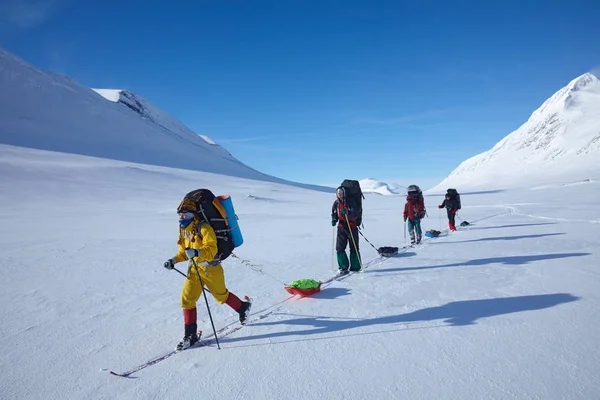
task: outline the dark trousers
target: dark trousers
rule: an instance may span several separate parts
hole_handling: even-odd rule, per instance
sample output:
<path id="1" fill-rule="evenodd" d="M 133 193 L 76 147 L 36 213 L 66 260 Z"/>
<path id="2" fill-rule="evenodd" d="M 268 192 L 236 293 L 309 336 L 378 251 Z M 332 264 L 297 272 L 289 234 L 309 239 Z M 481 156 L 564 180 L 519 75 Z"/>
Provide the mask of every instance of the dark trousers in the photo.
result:
<path id="1" fill-rule="evenodd" d="M 350 253 L 357 253 L 359 250 L 359 237 L 358 228 L 352 228 L 351 231 L 346 227 L 338 227 L 337 233 L 336 248 L 337 253 L 344 252 L 348 244 L 350 244 Z M 353 235 L 351 237 L 350 231 Z M 355 249 L 354 243 L 357 247 Z"/>
<path id="2" fill-rule="evenodd" d="M 451 209 L 447 209 L 447 214 L 449 222 L 452 226 L 455 226 L 455 215 L 452 211 Z"/>

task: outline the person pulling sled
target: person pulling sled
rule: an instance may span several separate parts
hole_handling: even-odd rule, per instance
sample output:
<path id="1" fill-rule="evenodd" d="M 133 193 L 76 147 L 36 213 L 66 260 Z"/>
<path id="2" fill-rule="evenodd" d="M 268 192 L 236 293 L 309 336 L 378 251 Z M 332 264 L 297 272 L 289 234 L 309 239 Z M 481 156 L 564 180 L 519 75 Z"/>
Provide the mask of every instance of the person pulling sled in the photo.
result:
<path id="1" fill-rule="evenodd" d="M 452 231 L 456 231 L 455 222 L 455 218 L 456 214 L 461 208 L 460 194 L 458 193 L 456 189 L 448 189 L 444 200 L 441 205 L 438 206 L 439 209 L 446 208 L 449 222 L 449 229 Z"/>
<path id="2" fill-rule="evenodd" d="M 226 304 L 238 313 L 240 323 L 244 324 L 249 314 L 251 302 L 241 300 L 233 293 L 227 289 L 224 278 L 224 271 L 220 262 L 233 251 L 233 244 L 226 254 L 219 250 L 218 241 L 222 240 L 222 235 L 218 238 L 211 223 L 218 220 L 225 226 L 225 220 L 217 214 L 217 210 L 213 204 L 215 197 L 211 192 L 205 189 L 188 193 L 177 209 L 179 220 L 178 254 L 164 263 L 164 267 L 169 270 L 174 269 L 175 263 L 191 260 L 181 294 L 181 305 L 183 309 L 184 323 L 184 336 L 177 346 L 177 350 L 183 350 L 195 344 L 199 339 L 197 332 L 197 313 L 196 304 L 203 292 L 203 283 L 219 304 Z M 193 199 L 187 197 L 192 195 Z"/>
<path id="3" fill-rule="evenodd" d="M 349 271 L 360 271 L 362 268 L 359 249 L 359 235 L 358 228 L 362 223 L 362 201 L 363 195 L 358 181 L 350 180 L 345 180 L 342 184 L 336 191 L 336 199 L 333 204 L 331 217 L 332 221 L 332 226 L 338 225 L 336 243 L 336 247 L 338 266 L 340 273 L 346 273 Z M 350 258 L 349 260 L 345 250 L 349 243 L 350 247 Z"/>

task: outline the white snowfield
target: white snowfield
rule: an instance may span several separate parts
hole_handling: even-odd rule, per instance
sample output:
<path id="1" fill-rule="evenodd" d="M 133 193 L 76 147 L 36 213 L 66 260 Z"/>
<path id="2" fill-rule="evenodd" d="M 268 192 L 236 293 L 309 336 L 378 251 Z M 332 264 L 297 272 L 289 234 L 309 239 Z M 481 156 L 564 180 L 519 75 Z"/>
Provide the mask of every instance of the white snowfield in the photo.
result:
<path id="1" fill-rule="evenodd" d="M 429 192 L 440 192 L 455 186 L 472 189 L 493 189 L 529 185 L 531 181 L 549 183 L 574 180 L 581 180 L 600 177 L 600 107 L 600 80 L 593 74 L 587 73 L 570 82 L 566 87 L 562 88 L 541 105 L 522 126 L 501 140 L 490 150 L 475 156 L 463 162 L 443 181 Z"/>
<path id="2" fill-rule="evenodd" d="M 463 191 L 460 218 L 474 224 L 384 260 L 360 237 L 365 272 L 325 286 L 319 294 L 306 299 L 290 299 L 282 285 L 301 278 L 327 279 L 332 273 L 332 230 L 329 213 L 335 195 L 270 182 L 0 145 L 0 399 L 455 399 L 600 399 L 600 306 L 599 244 L 600 230 L 599 187 L 598 181 L 474 194 Z M 184 333 L 179 297 L 184 277 L 161 266 L 176 250 L 178 226 L 175 210 L 185 192 L 202 186 L 232 197 L 246 242 L 235 253 L 261 268 L 262 274 L 231 257 L 224 264 L 229 289 L 240 296 L 248 295 L 255 300 L 249 325 L 220 340 L 221 351 L 214 345 L 184 351 L 124 378 L 109 375 L 109 370 L 122 372 L 173 349 Z M 364 202 L 364 235 L 376 246 L 399 246 L 405 243 L 401 216 L 403 197 L 369 195 Z M 429 215 L 423 222 L 424 230 L 446 227 L 445 214 L 435 209 L 441 196 L 425 196 Z M 226 306 L 208 299 L 217 329 L 237 321 L 237 315 Z M 198 304 L 199 326 L 207 335 L 211 330 L 203 298 Z M 185 262 L 176 267 L 185 272 Z"/>

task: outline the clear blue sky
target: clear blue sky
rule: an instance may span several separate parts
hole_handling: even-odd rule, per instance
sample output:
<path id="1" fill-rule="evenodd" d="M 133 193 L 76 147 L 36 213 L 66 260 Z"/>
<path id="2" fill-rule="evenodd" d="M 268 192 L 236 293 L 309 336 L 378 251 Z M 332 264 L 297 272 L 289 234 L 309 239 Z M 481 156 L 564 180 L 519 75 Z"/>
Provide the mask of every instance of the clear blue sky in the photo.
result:
<path id="1" fill-rule="evenodd" d="M 550 95 L 576 77 L 600 65 L 600 1 L 537 1 L 523 0 L 485 1 L 312 1 L 277 0 L 149 1 L 1 0 L 0 5 L 0 45 L 38 67 L 69 75 L 91 87 L 128 89 L 143 96 L 179 119 L 197 133 L 207 134 L 250 167 L 287 179 L 313 183 L 336 183 L 347 177 L 432 183 L 444 177 L 464 159 L 488 149 L 521 124 Z"/>

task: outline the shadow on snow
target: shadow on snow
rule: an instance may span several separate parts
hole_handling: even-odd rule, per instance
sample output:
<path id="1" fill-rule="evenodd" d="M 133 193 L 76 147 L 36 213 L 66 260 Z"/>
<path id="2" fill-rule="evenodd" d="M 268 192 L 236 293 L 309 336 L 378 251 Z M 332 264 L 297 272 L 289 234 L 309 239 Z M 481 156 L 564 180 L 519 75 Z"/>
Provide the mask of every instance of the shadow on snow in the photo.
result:
<path id="1" fill-rule="evenodd" d="M 403 314 L 361 319 L 342 319 L 334 317 L 318 316 L 306 316 L 280 321 L 254 323 L 252 326 L 266 326 L 287 325 L 305 327 L 299 330 L 274 332 L 243 337 L 225 338 L 223 342 L 232 343 L 239 342 L 249 339 L 267 339 L 300 336 L 319 335 L 372 326 L 389 325 L 440 320 L 451 326 L 462 326 L 475 324 L 479 319 L 521 312 L 546 309 L 559 305 L 579 300 L 580 298 L 567 293 L 556 293 L 554 294 L 547 294 L 485 299 L 458 301 L 448 303 L 444 305 L 426 308 Z M 407 329 L 423 329 L 426 327 L 403 327 L 386 331 L 390 332 Z M 333 338 L 332 336 L 313 338 L 317 340 Z M 357 334 L 372 334 L 381 332 L 369 332 Z M 343 336 L 353 335 L 345 332 Z M 248 346 L 256 346 L 262 344 L 251 344 Z M 268 345 L 275 344 L 271 341 Z M 279 314 L 283 315 L 294 315 L 292 314 Z"/>
<path id="2" fill-rule="evenodd" d="M 542 223 L 533 223 L 519 224 L 501 225 L 497 226 L 493 226 L 473 227 L 468 229 L 471 230 L 475 230 L 494 229 L 501 229 L 505 228 L 522 227 L 534 226 L 545 225 L 549 225 L 558 224 L 555 222 L 544 222 Z"/>
<path id="3" fill-rule="evenodd" d="M 381 269 L 371 272 L 374 274 L 387 274 L 391 272 L 397 272 L 416 271 L 432 269 L 458 267 L 478 266 L 492 264 L 517 265 L 522 265 L 537 261 L 541 261 L 574 257 L 578 257 L 591 255 L 591 253 L 563 253 L 561 254 L 548 254 L 530 255 L 516 256 L 496 257 L 477 259 L 446 264 L 430 266 Z"/>
<path id="4" fill-rule="evenodd" d="M 503 241 L 516 240 L 538 238 L 552 236 L 564 235 L 566 233 L 549 233 L 545 234 L 540 234 L 524 235 L 512 236 L 492 237 L 476 239 L 459 241 L 440 241 L 439 244 L 452 244 L 473 242 L 496 241 Z"/>

